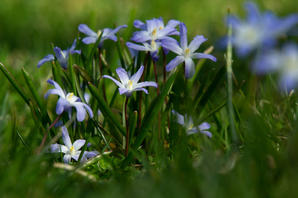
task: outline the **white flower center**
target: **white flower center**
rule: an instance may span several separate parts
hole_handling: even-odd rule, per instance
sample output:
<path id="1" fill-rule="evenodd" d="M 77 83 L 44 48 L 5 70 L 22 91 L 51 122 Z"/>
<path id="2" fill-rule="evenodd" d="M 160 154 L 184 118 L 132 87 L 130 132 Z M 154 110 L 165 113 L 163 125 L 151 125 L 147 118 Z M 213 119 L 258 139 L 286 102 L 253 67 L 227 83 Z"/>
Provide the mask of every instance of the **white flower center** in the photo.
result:
<path id="1" fill-rule="evenodd" d="M 66 98 L 68 102 L 71 102 L 69 103 L 73 102 L 73 100 L 74 92 L 73 94 L 72 92 L 68 94 Z"/>
<path id="2" fill-rule="evenodd" d="M 69 152 L 71 153 L 69 154 L 73 156 L 74 154 L 75 156 L 75 151 L 76 153 L 74 146 L 71 146 Z"/>
<path id="3" fill-rule="evenodd" d="M 126 86 L 127 89 L 132 90 L 133 88 L 133 82 L 130 80 L 129 80 Z"/>
<path id="4" fill-rule="evenodd" d="M 157 45 L 155 41 L 153 39 L 151 42 L 151 47 L 152 51 L 156 51 L 157 49 Z"/>
<path id="5" fill-rule="evenodd" d="M 102 31 L 100 30 L 98 30 L 97 34 L 98 38 L 102 33 Z"/>
<path id="6" fill-rule="evenodd" d="M 156 39 L 157 35 L 157 30 L 158 29 L 154 28 L 151 34 L 154 41 Z"/>
<path id="7" fill-rule="evenodd" d="M 190 57 L 191 53 L 189 48 L 186 48 L 184 51 L 184 57 L 186 58 Z"/>
<path id="8" fill-rule="evenodd" d="M 254 46 L 259 44 L 262 34 L 262 30 L 254 26 L 250 25 L 242 25 L 242 26 L 236 29 L 235 36 L 235 40 L 236 44 L 241 46 L 242 45 L 250 45 Z"/>

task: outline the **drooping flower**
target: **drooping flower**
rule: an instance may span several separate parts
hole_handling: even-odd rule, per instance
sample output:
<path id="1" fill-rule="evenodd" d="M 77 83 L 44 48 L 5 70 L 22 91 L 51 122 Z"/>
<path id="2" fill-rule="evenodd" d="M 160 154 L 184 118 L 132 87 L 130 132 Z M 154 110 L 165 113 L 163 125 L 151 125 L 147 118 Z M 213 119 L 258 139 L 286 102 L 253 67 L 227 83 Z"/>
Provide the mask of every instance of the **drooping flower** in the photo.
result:
<path id="1" fill-rule="evenodd" d="M 298 15 L 296 14 L 291 15 L 282 19 L 275 16 L 273 12 L 267 11 L 263 13 L 260 13 L 256 5 L 251 2 L 246 2 L 245 7 L 247 12 L 247 16 L 246 20 L 240 20 L 234 16 L 229 16 L 227 19 L 227 23 L 232 25 L 233 31 L 232 40 L 232 44 L 236 47 L 237 52 L 240 56 L 244 56 L 248 54 L 253 50 L 257 48 L 267 48 L 273 45 L 278 37 L 286 32 L 296 24 L 298 23 Z"/>
<path id="2" fill-rule="evenodd" d="M 148 20 L 147 19 L 146 24 L 142 22 L 139 20 L 135 20 L 133 25 L 137 28 L 141 29 L 141 31 L 135 31 L 131 40 L 136 42 L 143 43 L 147 41 L 152 41 L 152 40 L 156 41 L 159 40 L 159 41 L 172 35 L 179 35 L 179 33 L 176 29 L 175 27 L 179 24 L 179 21 L 175 20 L 170 20 L 165 27 L 162 18 L 153 18 L 155 19 Z"/>
<path id="3" fill-rule="evenodd" d="M 81 102 L 80 98 L 79 98 L 72 93 L 70 93 L 66 94 L 66 93 L 59 85 L 59 84 L 52 80 L 48 80 L 47 82 L 55 87 L 54 89 L 50 89 L 45 95 L 45 98 L 52 94 L 60 96 L 60 97 L 57 103 L 56 109 L 56 113 L 59 115 L 63 113 L 64 111 L 68 112 L 69 115 L 71 115 L 72 107 L 74 107 L 76 109 L 77 113 L 77 119 L 80 123 L 81 122 L 85 119 L 86 115 L 86 110 L 88 111 L 89 115 L 92 119 L 93 115 L 93 113 L 91 109 L 88 105 Z"/>
<path id="4" fill-rule="evenodd" d="M 133 43 L 131 42 L 127 42 L 126 44 L 128 48 L 139 51 L 143 51 L 150 52 L 150 54 L 153 60 L 156 61 L 158 60 L 159 56 L 158 57 L 158 52 L 160 48 L 161 44 L 159 41 L 151 40 L 151 41 L 143 43 L 141 44 L 143 45 Z"/>
<path id="5" fill-rule="evenodd" d="M 117 36 L 115 35 L 120 29 L 125 28 L 128 26 L 126 25 L 121 25 L 114 29 L 108 28 L 104 28 L 103 30 L 99 30 L 96 32 L 95 32 L 89 28 L 86 24 L 80 24 L 78 28 L 79 31 L 87 35 L 87 37 L 83 38 L 82 42 L 86 44 L 96 43 L 97 40 L 102 33 L 101 39 L 99 43 L 99 46 L 101 46 L 104 40 L 111 39 L 109 40 L 117 41 Z"/>
<path id="6" fill-rule="evenodd" d="M 138 83 L 143 73 L 144 67 L 145 66 L 141 66 L 137 72 L 133 75 L 130 77 L 126 71 L 122 68 L 120 67 L 116 69 L 116 72 L 120 79 L 120 82 L 112 77 L 107 75 L 104 75 L 103 78 L 107 78 L 112 80 L 119 88 L 119 91 L 120 95 L 124 94 L 127 96 L 131 96 L 132 92 L 137 91 L 144 91 L 147 95 L 148 93 L 148 91 L 143 87 L 153 86 L 151 87 L 156 87 L 158 86 L 157 83 L 151 81 L 147 81 Z"/>
<path id="7" fill-rule="evenodd" d="M 62 129 L 62 139 L 64 143 L 64 145 L 58 144 L 52 144 L 50 148 L 52 153 L 57 153 L 61 152 L 65 154 L 63 158 L 64 163 L 70 163 L 71 161 L 71 159 L 74 159 L 76 161 L 78 161 L 81 153 L 81 150 L 80 150 L 84 145 L 86 141 L 87 140 L 81 139 L 76 140 L 72 145 L 72 143 L 70 139 L 69 134 L 66 127 L 63 126 Z M 83 162 L 90 158 L 94 157 L 99 154 L 98 153 L 97 151 L 85 151 L 82 156 L 81 161 L 82 162 Z"/>
<path id="8" fill-rule="evenodd" d="M 65 69 L 67 69 L 68 61 L 70 53 L 71 54 L 81 54 L 81 50 L 75 50 L 76 46 L 76 39 L 75 39 L 71 47 L 66 50 L 62 50 L 58 47 L 54 47 L 54 50 L 55 56 L 51 54 L 50 54 L 46 56 L 42 59 L 39 61 L 37 66 L 38 68 L 43 65 L 43 64 L 47 62 L 54 61 L 56 57 L 60 65 Z"/>
<path id="9" fill-rule="evenodd" d="M 298 85 L 298 49 L 297 45 L 293 44 L 287 44 L 281 49 L 283 50 L 271 50 L 264 53 L 263 55 L 256 58 L 254 65 L 254 71 L 259 74 L 264 74 L 269 73 L 276 72 L 279 74 L 280 78 L 280 85 L 281 89 L 290 90 L 294 88 Z"/>
<path id="10" fill-rule="evenodd" d="M 186 27 L 184 23 L 180 23 L 180 46 L 179 44 L 175 39 L 171 38 L 164 39 L 162 42 L 162 46 L 167 49 L 177 54 L 179 56 L 177 56 L 166 65 L 166 70 L 169 71 L 173 70 L 176 67 L 180 64 L 184 62 L 185 64 L 185 77 L 188 78 L 192 77 L 195 71 L 193 59 L 199 59 L 206 58 L 211 60 L 215 62 L 216 58 L 213 56 L 208 54 L 200 53 L 196 53 L 195 51 L 199 48 L 201 44 L 207 40 L 204 36 L 197 36 L 191 41 L 189 45 L 188 46 L 187 37 L 187 31 Z"/>
<path id="11" fill-rule="evenodd" d="M 212 133 L 209 131 L 208 131 L 210 128 L 210 124 L 206 122 L 204 122 L 201 124 L 195 127 L 193 121 L 191 117 L 186 115 L 184 116 L 173 110 L 172 109 L 173 116 L 174 114 L 177 118 L 177 123 L 183 126 L 186 130 L 187 135 L 189 135 L 194 134 L 199 132 L 203 134 L 204 134 L 210 138 L 212 137 Z"/>

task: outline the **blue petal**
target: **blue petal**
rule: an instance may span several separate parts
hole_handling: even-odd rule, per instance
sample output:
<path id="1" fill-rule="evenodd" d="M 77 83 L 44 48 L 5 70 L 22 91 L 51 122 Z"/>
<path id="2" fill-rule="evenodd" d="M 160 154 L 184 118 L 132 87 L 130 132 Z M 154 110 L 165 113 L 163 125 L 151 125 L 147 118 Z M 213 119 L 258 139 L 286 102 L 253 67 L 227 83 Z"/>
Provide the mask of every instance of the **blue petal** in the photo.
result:
<path id="1" fill-rule="evenodd" d="M 131 94 L 131 93 L 127 88 L 121 87 L 117 90 L 119 90 L 119 94 L 121 95 L 125 94 L 126 96 L 130 96 Z"/>
<path id="2" fill-rule="evenodd" d="M 118 67 L 116 70 L 116 72 L 119 77 L 122 84 L 125 85 L 128 83 L 129 79 L 127 72 L 121 67 Z"/>
<path id="3" fill-rule="evenodd" d="M 248 22 L 253 23 L 259 22 L 260 16 L 261 18 L 258 8 L 255 3 L 251 2 L 246 2 L 245 4 L 245 8 L 247 12 L 247 18 Z"/>
<path id="4" fill-rule="evenodd" d="M 97 34 L 92 30 L 85 24 L 80 24 L 78 28 L 79 31 L 91 37 L 97 37 Z"/>
<path id="5" fill-rule="evenodd" d="M 167 48 L 166 49 L 171 51 L 179 55 L 182 55 L 183 51 L 176 40 L 172 38 L 168 38 L 170 37 L 167 38 L 162 40 L 161 44 L 163 48 Z"/>
<path id="6" fill-rule="evenodd" d="M 85 109 L 88 111 L 90 118 L 93 118 L 93 112 L 91 108 L 90 109 L 89 105 L 83 103 Z"/>
<path id="7" fill-rule="evenodd" d="M 53 55 L 51 54 L 48 55 L 44 57 L 44 58 L 39 61 L 37 66 L 38 68 L 42 65 L 47 62 L 54 61 L 55 59 Z"/>
<path id="8" fill-rule="evenodd" d="M 133 82 L 137 83 L 141 77 L 143 73 L 144 68 L 143 64 L 136 73 L 132 76 L 130 80 Z"/>
<path id="9" fill-rule="evenodd" d="M 146 28 L 145 22 L 144 24 L 143 22 L 139 20 L 135 20 L 133 24 L 135 28 L 141 29 L 145 30 L 143 29 L 147 29 Z"/>
<path id="10" fill-rule="evenodd" d="M 187 39 L 187 31 L 186 27 L 184 23 L 180 23 L 180 45 L 182 49 L 186 49 L 188 44 Z"/>
<path id="11" fill-rule="evenodd" d="M 127 42 L 126 44 L 128 48 L 133 49 L 139 51 L 149 51 L 149 49 L 142 45 L 135 44 L 130 42 Z"/>
<path id="12" fill-rule="evenodd" d="M 172 70 L 184 61 L 184 57 L 182 56 L 178 56 L 176 57 L 172 60 L 166 65 L 166 71 L 168 71 L 168 72 Z"/>
<path id="13" fill-rule="evenodd" d="M 83 103 L 79 102 L 74 102 L 73 104 L 72 102 L 72 107 L 73 105 L 76 109 L 77 113 L 77 121 L 80 122 L 81 122 L 85 119 L 86 115 L 86 111 L 84 107 Z"/>
<path id="14" fill-rule="evenodd" d="M 158 86 L 156 82 L 150 81 L 144 81 L 146 82 L 142 82 L 135 85 L 136 90 L 138 88 L 139 88 L 151 86 L 152 87 L 156 87 L 157 89 Z"/>
<path id="15" fill-rule="evenodd" d="M 73 50 L 69 52 L 72 54 L 81 54 L 81 50 Z"/>
<path id="16" fill-rule="evenodd" d="M 105 75 L 101 77 L 103 78 L 107 78 L 111 80 L 118 86 L 121 88 L 122 87 L 124 87 L 124 85 L 123 85 L 118 81 L 112 77 L 108 75 Z"/>
<path id="17" fill-rule="evenodd" d="M 192 56 L 192 58 L 199 59 L 209 59 L 215 62 L 216 62 L 217 59 L 213 56 L 209 54 L 199 53 L 194 53 Z"/>
<path id="18" fill-rule="evenodd" d="M 172 110 L 172 113 L 177 117 L 177 121 L 180 125 L 184 125 L 185 124 L 184 120 L 184 116 L 180 114 L 174 110 Z"/>
<path id="19" fill-rule="evenodd" d="M 93 37 L 95 36 L 91 36 L 83 38 L 82 42 L 86 44 L 89 44 L 96 43 L 97 37 L 98 36 Z"/>
<path id="20" fill-rule="evenodd" d="M 63 98 L 62 97 L 60 98 L 59 99 L 56 106 L 56 113 L 59 115 L 63 113 L 63 111 L 69 107 L 69 102 Z"/>
<path id="21" fill-rule="evenodd" d="M 133 41 L 142 43 L 147 41 L 151 39 L 151 38 L 148 32 L 146 31 L 137 31 L 135 32 L 134 32 L 132 37 L 131 40 Z"/>
<path id="22" fill-rule="evenodd" d="M 55 55 L 60 65 L 65 69 L 67 68 L 68 60 L 68 53 L 66 51 L 62 51 L 59 47 L 55 47 L 54 49 Z"/>
<path id="23" fill-rule="evenodd" d="M 62 139 L 65 145 L 69 148 L 71 148 L 72 145 L 69 135 L 67 128 L 64 126 L 62 128 Z"/>
<path id="24" fill-rule="evenodd" d="M 204 36 L 198 35 L 196 36 L 195 36 L 193 40 L 191 42 L 188 47 L 189 48 L 191 52 L 195 52 L 200 46 L 201 44 L 207 40 Z"/>
<path id="25" fill-rule="evenodd" d="M 64 163 L 65 163 L 69 164 L 71 161 L 71 155 L 67 154 L 65 154 L 63 158 Z"/>
<path id="26" fill-rule="evenodd" d="M 81 147 L 83 147 L 86 141 L 87 140 L 81 139 L 76 140 L 73 144 L 73 146 L 76 151 L 80 150 Z"/>
<path id="27" fill-rule="evenodd" d="M 147 90 L 144 88 L 137 88 L 133 90 L 136 91 L 142 91 L 146 93 L 147 94 L 148 94 L 148 90 Z"/>
<path id="28" fill-rule="evenodd" d="M 191 58 L 187 58 L 186 60 L 185 58 L 185 76 L 186 78 L 190 78 L 194 75 L 195 71 L 194 64 L 193 60 Z"/>

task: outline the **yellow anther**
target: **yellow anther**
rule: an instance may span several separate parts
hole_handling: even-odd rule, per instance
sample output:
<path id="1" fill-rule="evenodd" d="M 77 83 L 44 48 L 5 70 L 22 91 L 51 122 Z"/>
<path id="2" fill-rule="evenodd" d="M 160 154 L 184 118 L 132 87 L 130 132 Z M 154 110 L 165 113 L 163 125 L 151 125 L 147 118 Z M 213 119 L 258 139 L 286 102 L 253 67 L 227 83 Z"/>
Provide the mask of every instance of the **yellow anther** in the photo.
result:
<path id="1" fill-rule="evenodd" d="M 128 82 L 128 89 L 132 90 L 133 84 L 133 83 L 130 79 Z"/>
<path id="2" fill-rule="evenodd" d="M 153 51 L 156 50 L 157 46 L 155 40 L 152 40 L 151 43 L 151 48 Z"/>
<path id="3" fill-rule="evenodd" d="M 159 30 L 162 30 L 164 28 L 161 26 L 160 25 Z"/>
<path id="4" fill-rule="evenodd" d="M 188 128 L 189 129 L 191 129 L 195 126 L 192 124 L 190 124 Z"/>
<path id="5" fill-rule="evenodd" d="M 156 36 L 157 32 L 157 29 L 155 27 L 153 31 L 152 30 L 152 35 L 155 36 Z"/>
<path id="6" fill-rule="evenodd" d="M 71 92 L 71 93 L 68 94 L 67 99 L 67 100 L 71 100 L 74 95 L 75 94 Z"/>
<path id="7" fill-rule="evenodd" d="M 186 48 L 184 52 L 185 56 L 189 56 L 190 52 L 190 49 L 188 48 Z"/>
<path id="8" fill-rule="evenodd" d="M 71 146 L 70 151 L 71 153 L 74 152 L 75 148 L 74 150 L 74 146 Z"/>

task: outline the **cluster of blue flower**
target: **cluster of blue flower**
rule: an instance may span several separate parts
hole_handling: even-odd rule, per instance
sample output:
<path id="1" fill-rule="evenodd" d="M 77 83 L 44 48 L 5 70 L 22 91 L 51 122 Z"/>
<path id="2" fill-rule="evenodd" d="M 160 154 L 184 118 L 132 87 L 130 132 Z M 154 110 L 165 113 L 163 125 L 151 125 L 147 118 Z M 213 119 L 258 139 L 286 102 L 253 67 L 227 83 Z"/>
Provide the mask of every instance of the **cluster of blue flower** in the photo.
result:
<path id="1" fill-rule="evenodd" d="M 178 55 L 166 65 L 166 71 L 171 71 L 183 62 L 186 79 L 192 77 L 195 71 L 193 59 L 200 59 L 205 58 L 216 62 L 216 58 L 212 55 L 196 52 L 200 45 L 207 40 L 204 36 L 198 34 L 188 45 L 187 36 L 187 30 L 185 24 L 176 20 L 170 20 L 165 27 L 162 18 L 148 20 L 144 23 L 138 20 L 134 21 L 134 27 L 141 30 L 134 33 L 131 39 L 133 42 L 125 43 L 132 53 L 132 55 L 136 55 L 140 51 L 144 51 L 151 55 L 152 61 L 156 62 L 159 58 L 159 52 L 162 50 L 165 55 L 171 51 Z M 68 93 L 62 89 L 58 83 L 51 79 L 47 82 L 56 88 L 50 90 L 45 94 L 45 98 L 52 94 L 59 96 L 56 107 L 56 114 L 61 116 L 64 111 L 68 113 L 70 120 L 72 113 L 72 107 L 76 108 L 76 117 L 78 122 L 82 122 L 86 117 L 86 112 L 88 112 L 90 118 L 94 118 L 92 109 L 73 93 Z M 112 80 L 119 88 L 120 95 L 124 94 L 128 99 L 134 91 L 142 91 L 148 94 L 148 90 L 143 87 L 158 87 L 157 82 L 147 81 L 143 82 L 139 82 L 144 72 L 144 67 L 142 64 L 135 74 L 130 76 L 124 68 L 120 67 L 115 70 L 121 81 L 119 81 L 108 75 L 102 75 L 102 78 L 107 78 Z M 103 42 L 108 39 L 113 41 L 117 41 L 116 33 L 121 29 L 127 27 L 125 24 L 114 29 L 106 28 L 101 31 L 95 32 L 84 24 L 80 24 L 78 30 L 87 36 L 80 39 L 85 45 L 98 43 L 98 49 L 103 48 Z M 51 152 L 64 152 L 64 162 L 68 163 L 73 159 L 77 161 L 81 153 L 80 149 L 87 142 L 82 139 L 76 141 L 72 145 L 69 135 L 65 126 L 62 126 L 62 138 L 65 145 L 55 144 L 51 144 Z M 38 68 L 46 62 L 51 62 L 56 60 L 65 71 L 68 67 L 70 54 L 81 54 L 81 50 L 76 50 L 76 46 L 77 40 L 74 40 L 72 46 L 66 50 L 62 50 L 58 47 L 53 48 L 55 55 L 50 54 L 41 59 L 38 64 Z M 183 126 L 189 135 L 195 133 L 200 132 L 211 138 L 212 134 L 208 130 L 211 126 L 206 122 L 198 126 L 194 126 L 192 118 L 185 116 L 185 118 L 177 112 L 173 111 L 173 115 L 177 117 L 177 122 Z M 98 151 L 85 151 L 80 160 L 84 161 L 97 155 Z M 173 35 L 180 36 L 180 43 L 170 36 Z M 176 28 L 179 25 L 180 33 Z"/>
<path id="2" fill-rule="evenodd" d="M 293 14 L 285 18 L 281 19 L 275 16 L 272 12 L 268 11 L 260 13 L 256 5 L 251 2 L 244 4 L 247 11 L 247 19 L 243 21 L 234 16 L 229 16 L 227 19 L 227 23 L 232 26 L 233 32 L 232 39 L 232 43 L 235 47 L 239 56 L 242 57 L 249 55 L 256 51 L 255 59 L 253 62 L 253 70 L 258 74 L 264 74 L 273 72 L 277 72 L 280 77 L 280 87 L 284 90 L 292 90 L 298 83 L 298 46 L 292 43 L 288 43 L 283 46 L 281 50 L 273 48 L 277 45 L 279 38 L 287 33 L 298 24 L 298 14 Z"/>

